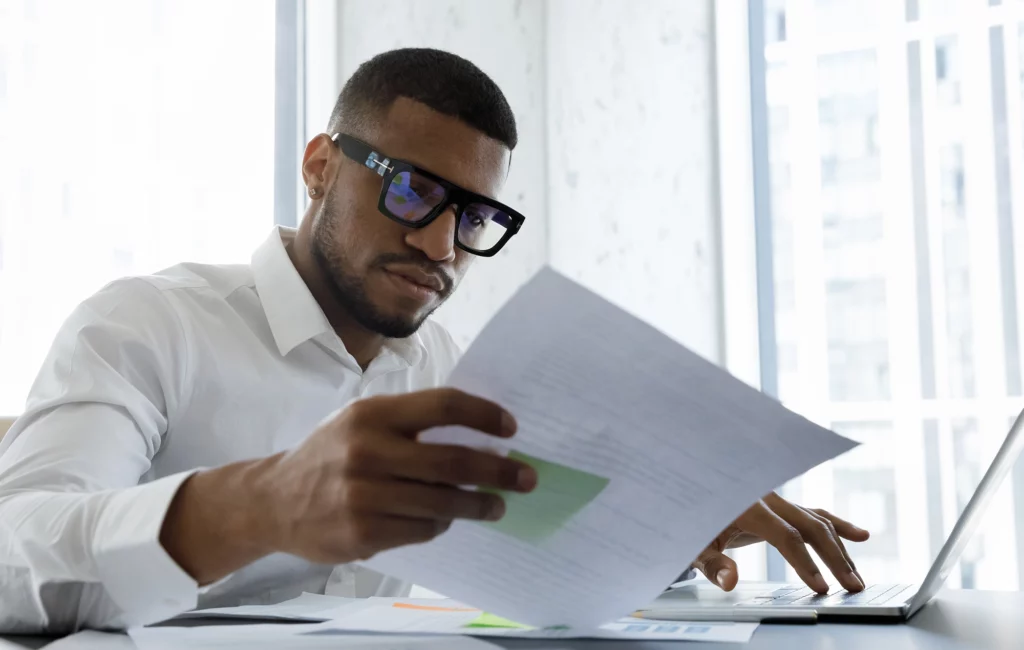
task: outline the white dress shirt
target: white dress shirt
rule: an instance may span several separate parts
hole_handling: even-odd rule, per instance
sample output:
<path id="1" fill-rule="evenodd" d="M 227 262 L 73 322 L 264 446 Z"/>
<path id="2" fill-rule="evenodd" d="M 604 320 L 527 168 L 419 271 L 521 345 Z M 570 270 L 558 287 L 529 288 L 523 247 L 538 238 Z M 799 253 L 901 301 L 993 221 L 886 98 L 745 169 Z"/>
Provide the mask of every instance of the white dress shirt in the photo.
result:
<path id="1" fill-rule="evenodd" d="M 80 305 L 61 328 L 31 390 L 25 411 L 0 444 L 0 632 L 67 631 L 81 627 L 123 627 L 162 620 L 193 608 L 280 601 L 307 591 L 348 596 L 407 595 L 408 585 L 355 566 L 323 567 L 284 554 L 267 557 L 203 589 L 167 555 L 157 539 L 168 507 L 180 484 L 197 469 L 270 455 L 299 445 L 323 418 L 358 397 L 406 392 L 442 385 L 456 362 L 458 350 L 448 333 L 430 320 L 411 338 L 390 341 L 364 373 L 345 348 L 290 261 L 286 250 L 295 232 L 277 228 L 246 265 L 222 266 L 182 264 L 152 276 L 117 280 Z"/>

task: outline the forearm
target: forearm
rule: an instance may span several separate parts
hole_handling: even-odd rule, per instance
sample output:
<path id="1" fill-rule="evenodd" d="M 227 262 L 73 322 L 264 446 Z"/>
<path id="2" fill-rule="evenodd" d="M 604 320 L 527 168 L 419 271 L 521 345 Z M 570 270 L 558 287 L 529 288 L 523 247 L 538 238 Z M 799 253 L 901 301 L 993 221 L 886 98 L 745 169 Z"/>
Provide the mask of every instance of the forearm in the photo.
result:
<path id="1" fill-rule="evenodd" d="M 275 457 L 241 462 L 196 473 L 184 483 L 171 504 L 160 532 L 160 543 L 174 561 L 201 585 L 210 584 L 275 551 L 276 534 L 274 518 L 268 505 L 270 494 L 263 488 L 266 469 L 279 458 Z"/>

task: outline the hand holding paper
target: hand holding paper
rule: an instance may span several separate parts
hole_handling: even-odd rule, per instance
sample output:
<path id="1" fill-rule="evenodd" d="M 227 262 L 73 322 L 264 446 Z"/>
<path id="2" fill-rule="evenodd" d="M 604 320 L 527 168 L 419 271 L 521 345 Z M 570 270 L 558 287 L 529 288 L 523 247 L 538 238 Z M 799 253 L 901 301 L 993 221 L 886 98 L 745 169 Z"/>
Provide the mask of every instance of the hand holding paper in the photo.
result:
<path id="1" fill-rule="evenodd" d="M 429 543 L 385 552 L 365 562 L 370 568 L 412 581 L 511 620 L 542 627 L 565 625 L 588 629 L 614 619 L 651 600 L 689 564 L 711 540 L 752 503 L 787 480 L 852 447 L 853 443 L 805 420 L 602 299 L 551 270 L 543 270 L 507 304 L 472 345 L 450 378 L 451 385 L 500 403 L 518 418 L 519 431 L 513 439 L 487 438 L 465 428 L 449 427 L 427 432 L 420 439 L 511 452 L 537 466 L 541 481 L 535 494 L 509 499 L 509 521 L 492 524 L 456 522 L 448 533 Z"/>

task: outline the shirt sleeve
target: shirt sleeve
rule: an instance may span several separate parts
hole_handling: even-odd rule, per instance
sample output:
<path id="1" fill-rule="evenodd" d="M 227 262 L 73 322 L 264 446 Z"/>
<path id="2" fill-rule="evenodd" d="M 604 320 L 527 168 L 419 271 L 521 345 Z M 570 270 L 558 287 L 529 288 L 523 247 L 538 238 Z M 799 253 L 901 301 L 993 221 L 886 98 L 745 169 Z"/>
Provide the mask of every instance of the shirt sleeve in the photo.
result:
<path id="1" fill-rule="evenodd" d="M 187 397 L 187 346 L 178 315 L 158 289 L 137 278 L 109 285 L 77 308 L 61 328 L 31 390 L 26 410 L 0 443 L 0 632 L 68 632 L 81 628 L 121 628 L 158 621 L 195 607 L 199 587 L 160 546 L 159 533 L 170 502 L 191 471 L 140 484 Z"/>

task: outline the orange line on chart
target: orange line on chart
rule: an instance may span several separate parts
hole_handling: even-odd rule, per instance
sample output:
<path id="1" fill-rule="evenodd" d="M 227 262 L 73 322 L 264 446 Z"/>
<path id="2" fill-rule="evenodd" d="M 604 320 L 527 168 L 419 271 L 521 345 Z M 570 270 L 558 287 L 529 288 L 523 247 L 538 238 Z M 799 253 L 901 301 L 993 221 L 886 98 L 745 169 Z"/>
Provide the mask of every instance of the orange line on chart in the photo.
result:
<path id="1" fill-rule="evenodd" d="M 474 608 L 462 608 L 419 605 L 415 604 L 398 602 L 391 605 L 395 608 L 399 608 L 426 611 L 451 612 L 475 612 L 481 610 Z"/>

